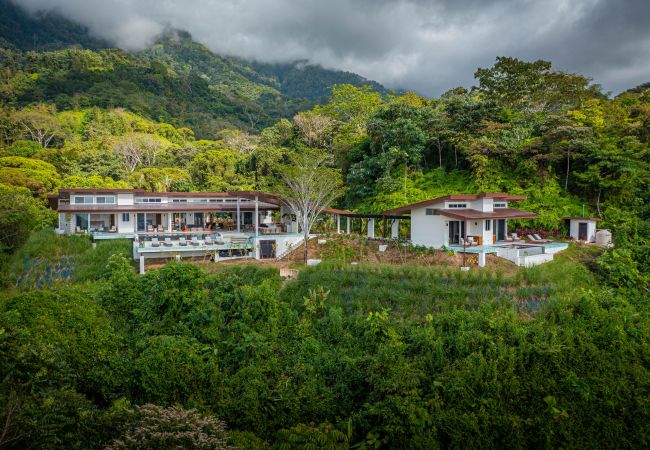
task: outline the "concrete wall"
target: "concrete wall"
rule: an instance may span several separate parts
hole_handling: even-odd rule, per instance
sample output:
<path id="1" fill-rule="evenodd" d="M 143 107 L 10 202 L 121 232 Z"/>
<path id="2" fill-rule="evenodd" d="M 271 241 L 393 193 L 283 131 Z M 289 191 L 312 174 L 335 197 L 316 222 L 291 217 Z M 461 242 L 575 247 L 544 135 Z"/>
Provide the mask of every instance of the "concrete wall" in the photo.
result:
<path id="1" fill-rule="evenodd" d="M 411 211 L 411 242 L 415 245 L 420 245 L 433 248 L 439 248 L 447 245 L 448 235 L 448 229 L 445 224 L 446 218 L 440 215 L 426 215 L 426 208 L 419 208 Z M 436 208 L 436 206 L 432 206 L 429 208 Z"/>
<path id="2" fill-rule="evenodd" d="M 118 233 L 135 233 L 136 221 L 137 218 L 135 213 L 129 212 L 129 217 L 130 221 L 126 222 L 122 220 L 122 213 L 117 213 L 117 225 Z"/>
<path id="3" fill-rule="evenodd" d="M 134 203 L 134 195 L 131 193 L 118 193 L 117 196 L 117 204 L 120 205 L 133 205 Z"/>
<path id="4" fill-rule="evenodd" d="M 257 245 L 260 240 L 274 240 L 276 247 L 276 257 L 282 256 L 290 249 L 294 249 L 301 243 L 303 239 L 302 235 L 263 235 L 256 238 L 256 250 L 255 254 L 258 259 L 259 257 L 259 245 Z"/>
<path id="5" fill-rule="evenodd" d="M 574 240 L 579 240 L 579 223 L 587 223 L 587 241 L 591 242 L 595 241 L 596 225 L 595 221 L 584 219 L 586 220 L 574 219 L 570 219 L 570 235 Z"/>

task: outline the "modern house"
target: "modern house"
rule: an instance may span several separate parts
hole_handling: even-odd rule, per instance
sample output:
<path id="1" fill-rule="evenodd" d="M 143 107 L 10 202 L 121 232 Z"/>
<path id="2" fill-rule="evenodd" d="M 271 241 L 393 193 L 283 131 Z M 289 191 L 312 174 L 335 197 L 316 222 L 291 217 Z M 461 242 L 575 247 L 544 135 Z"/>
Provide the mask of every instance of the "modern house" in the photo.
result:
<path id="1" fill-rule="evenodd" d="M 285 207 L 280 197 L 268 193 L 252 191 L 240 192 L 149 192 L 139 189 L 60 189 L 58 194 L 49 196 L 50 207 L 58 212 L 58 223 L 57 232 L 62 234 L 85 233 L 91 234 L 95 240 L 123 238 L 133 239 L 133 258 L 139 260 L 144 272 L 144 259 L 192 256 L 202 256 L 216 259 L 237 257 L 272 258 L 281 256 L 301 243 L 303 238 L 298 234 L 294 217 Z"/>
<path id="2" fill-rule="evenodd" d="M 384 215 L 390 216 L 410 214 L 411 240 L 412 244 L 433 248 L 448 248 L 454 251 L 478 254 L 479 266 L 485 266 L 485 255 L 491 253 L 510 260 L 519 265 L 529 266 L 550 260 L 556 252 L 566 248 L 566 244 L 541 242 L 525 243 L 514 238 L 508 231 L 508 220 L 513 219 L 532 219 L 539 216 L 535 213 L 509 207 L 511 203 L 524 200 L 525 196 L 512 195 L 504 193 L 485 193 L 481 194 L 458 194 L 435 198 L 384 211 Z"/>

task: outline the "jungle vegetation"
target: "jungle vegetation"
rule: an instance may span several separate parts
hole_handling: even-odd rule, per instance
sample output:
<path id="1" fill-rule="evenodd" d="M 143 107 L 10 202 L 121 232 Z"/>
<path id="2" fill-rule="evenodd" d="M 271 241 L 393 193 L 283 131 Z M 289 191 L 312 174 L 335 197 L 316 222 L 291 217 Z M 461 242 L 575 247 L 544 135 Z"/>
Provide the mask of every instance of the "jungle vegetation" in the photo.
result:
<path id="1" fill-rule="evenodd" d="M 273 67 L 213 55 L 181 31 L 170 30 L 150 49 L 135 54 L 112 48 L 51 16 L 28 19 L 2 1 L 6 17 L 0 51 L 0 427 L 0 446 L 11 448 L 171 448 L 186 446 L 257 448 L 641 448 L 650 446 L 650 321 L 650 84 L 613 96 L 583 75 L 555 70 L 550 62 L 502 57 L 475 72 L 476 86 L 454 88 L 437 98 L 389 91 L 355 76 L 297 64 Z M 336 206 L 370 214 L 442 194 L 502 191 L 529 197 L 519 207 L 539 213 L 540 218 L 516 224 L 563 237 L 565 215 L 597 215 L 614 234 L 616 247 L 600 251 L 574 245 L 550 264 L 505 274 L 490 269 L 464 274 L 450 268 L 332 263 L 301 269 L 298 280 L 286 282 L 271 267 L 237 266 L 210 271 L 189 263 L 171 263 L 139 277 L 129 260 L 129 242 L 104 242 L 93 248 L 87 236 L 54 236 L 55 215 L 47 206 L 46 196 L 64 187 L 134 187 L 163 191 L 278 190 L 278 181 L 297 156 L 318 153 L 346 183 Z M 12 28 L 40 25 L 62 29 L 35 47 L 28 33 L 11 33 Z"/>

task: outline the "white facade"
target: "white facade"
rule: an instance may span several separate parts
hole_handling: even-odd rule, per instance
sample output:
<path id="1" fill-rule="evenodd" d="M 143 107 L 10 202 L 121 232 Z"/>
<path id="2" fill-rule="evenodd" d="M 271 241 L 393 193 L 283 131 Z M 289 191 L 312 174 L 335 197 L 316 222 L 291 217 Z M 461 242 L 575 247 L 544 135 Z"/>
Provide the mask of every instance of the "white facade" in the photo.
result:
<path id="1" fill-rule="evenodd" d="M 425 206 L 411 209 L 411 242 L 415 245 L 419 245 L 434 248 L 448 247 L 452 245 L 459 245 L 459 237 L 469 236 L 485 245 L 490 245 L 496 242 L 497 231 L 498 227 L 503 227 L 502 237 L 507 236 L 507 219 L 472 219 L 464 220 L 454 219 L 441 214 L 439 210 L 452 211 L 474 210 L 485 213 L 491 213 L 499 209 L 508 207 L 508 201 L 494 199 L 490 197 L 481 197 L 473 200 L 445 200 Z M 460 232 L 466 227 L 465 233 Z"/>
<path id="2" fill-rule="evenodd" d="M 591 242 L 596 242 L 596 225 L 598 220 L 594 218 L 569 218 L 569 233 L 571 238 L 582 241 Z"/>

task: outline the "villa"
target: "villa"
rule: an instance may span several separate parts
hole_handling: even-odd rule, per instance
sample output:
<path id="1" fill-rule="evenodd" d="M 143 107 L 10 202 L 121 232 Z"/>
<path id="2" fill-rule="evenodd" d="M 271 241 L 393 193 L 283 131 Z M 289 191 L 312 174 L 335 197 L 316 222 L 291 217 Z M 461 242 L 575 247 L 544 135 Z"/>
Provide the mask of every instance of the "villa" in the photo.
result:
<path id="1" fill-rule="evenodd" d="M 50 207 L 58 212 L 58 233 L 63 234 L 83 233 L 92 235 L 94 240 L 125 238 L 133 240 L 133 258 L 140 261 L 141 272 L 144 272 L 145 259 L 204 256 L 216 260 L 230 258 L 248 258 L 263 259 L 280 257 L 300 244 L 304 238 L 298 233 L 295 218 L 286 210 L 281 199 L 273 194 L 253 191 L 237 192 L 149 192 L 139 189 L 60 189 L 58 194 L 49 196 Z"/>
<path id="2" fill-rule="evenodd" d="M 527 199 L 527 197 L 502 193 L 485 193 L 481 194 L 459 194 L 440 197 L 384 211 L 383 215 L 392 216 L 410 214 L 411 240 L 412 244 L 433 248 L 448 248 L 456 252 L 472 253 L 478 255 L 478 265 L 484 267 L 487 254 L 493 254 L 510 260 L 518 265 L 529 266 L 542 263 L 553 259 L 553 254 L 566 248 L 568 244 L 542 241 L 526 243 L 520 240 L 518 236 L 508 232 L 508 221 L 512 219 L 530 219 L 538 217 L 536 213 L 510 208 L 511 203 Z"/>

